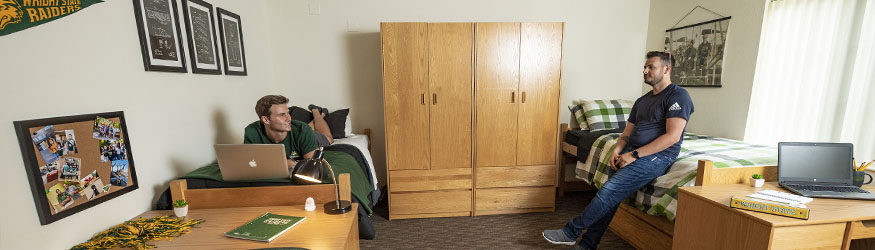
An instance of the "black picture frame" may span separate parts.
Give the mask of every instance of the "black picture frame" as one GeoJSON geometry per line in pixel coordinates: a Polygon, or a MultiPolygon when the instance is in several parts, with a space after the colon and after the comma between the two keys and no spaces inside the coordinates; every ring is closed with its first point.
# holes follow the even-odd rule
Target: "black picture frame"
{"type": "Polygon", "coordinates": [[[219,28],[219,34],[222,45],[223,59],[223,63],[226,75],[232,75],[247,76],[247,69],[245,57],[245,47],[243,41],[242,23],[240,16],[221,8],[217,8],[218,15],[217,20],[219,28]]]}
{"type": "Polygon", "coordinates": [[[205,1],[197,0],[182,0],[182,2],[187,34],[188,48],[190,55],[192,72],[198,74],[210,74],[217,75],[221,74],[221,67],[219,61],[219,52],[214,22],[213,6],[205,1]]]}
{"type": "Polygon", "coordinates": [[[176,0],[132,0],[134,8],[144,66],[145,71],[175,72],[186,73],[187,69],[184,50],[181,35],[176,0]]]}
{"type": "Polygon", "coordinates": [[[119,196],[138,189],[138,182],[125,119],[123,111],[110,112],[18,121],[13,122],[19,142],[25,169],[30,185],[40,223],[46,225],[119,196]],[[51,149],[59,150],[51,153],[51,149]]]}

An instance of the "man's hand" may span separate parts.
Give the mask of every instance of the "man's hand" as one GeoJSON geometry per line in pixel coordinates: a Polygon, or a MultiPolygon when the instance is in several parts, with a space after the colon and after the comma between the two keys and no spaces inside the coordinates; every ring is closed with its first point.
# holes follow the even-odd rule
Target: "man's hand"
{"type": "Polygon", "coordinates": [[[292,171],[294,167],[297,163],[298,162],[293,159],[287,159],[288,170],[291,171],[292,171]]]}
{"type": "Polygon", "coordinates": [[[629,164],[630,164],[636,160],[632,155],[631,152],[627,152],[627,153],[617,156],[614,159],[615,164],[612,164],[611,166],[613,170],[617,171],[621,168],[623,168],[629,164]]]}

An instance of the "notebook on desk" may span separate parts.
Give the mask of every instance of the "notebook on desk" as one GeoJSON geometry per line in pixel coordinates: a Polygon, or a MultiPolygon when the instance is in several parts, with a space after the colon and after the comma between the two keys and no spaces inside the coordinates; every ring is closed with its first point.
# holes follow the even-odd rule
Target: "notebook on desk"
{"type": "Polygon", "coordinates": [[[780,186],[798,194],[809,197],[829,198],[875,200],[875,194],[871,193],[853,185],[853,145],[849,143],[818,143],[796,142],[780,142],[778,146],[778,179],[780,186]]]}

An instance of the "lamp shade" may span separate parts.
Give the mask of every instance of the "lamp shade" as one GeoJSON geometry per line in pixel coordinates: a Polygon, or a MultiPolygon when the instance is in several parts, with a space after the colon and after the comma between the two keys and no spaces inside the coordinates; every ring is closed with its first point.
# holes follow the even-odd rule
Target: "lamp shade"
{"type": "Polygon", "coordinates": [[[298,162],[292,171],[291,178],[294,183],[299,185],[316,184],[322,183],[322,178],[327,174],[331,176],[335,188],[336,200],[328,203],[324,204],[325,213],[330,214],[342,214],[351,211],[351,201],[340,200],[339,195],[339,187],[332,167],[323,157],[323,150],[321,147],[314,151],[314,154],[312,158],[308,158],[298,162]],[[331,173],[325,173],[324,170],[327,167],[331,173]]]}
{"type": "Polygon", "coordinates": [[[321,183],[324,175],[322,160],[323,162],[323,153],[321,148],[315,151],[313,157],[301,160],[295,166],[292,173],[292,179],[295,184],[317,184],[321,183]]]}

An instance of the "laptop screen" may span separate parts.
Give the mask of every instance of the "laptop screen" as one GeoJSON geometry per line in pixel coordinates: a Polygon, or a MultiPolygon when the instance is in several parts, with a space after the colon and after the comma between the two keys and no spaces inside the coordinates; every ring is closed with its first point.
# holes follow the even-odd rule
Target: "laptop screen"
{"type": "Polygon", "coordinates": [[[779,181],[793,181],[835,183],[852,183],[852,164],[853,146],[849,143],[811,143],[789,142],[781,142],[779,145],[779,181]]]}

